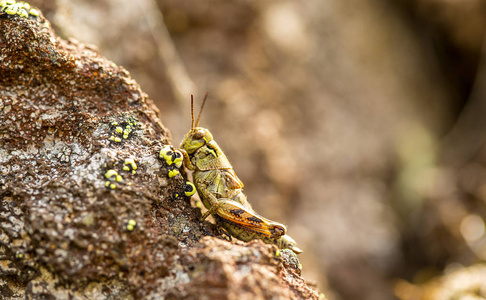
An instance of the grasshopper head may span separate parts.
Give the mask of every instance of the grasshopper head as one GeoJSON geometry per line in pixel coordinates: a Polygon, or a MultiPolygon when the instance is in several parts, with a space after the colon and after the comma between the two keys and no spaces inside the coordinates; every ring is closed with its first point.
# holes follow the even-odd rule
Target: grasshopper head
{"type": "Polygon", "coordinates": [[[213,137],[209,130],[205,128],[199,127],[198,126],[204,105],[208,96],[207,92],[202,103],[200,111],[196,121],[194,119],[194,107],[193,109],[194,104],[193,95],[191,95],[191,114],[192,120],[191,129],[186,135],[181,143],[180,147],[186,151],[190,155],[196,152],[197,150],[213,140],[213,137]]]}
{"type": "Polygon", "coordinates": [[[180,147],[185,150],[189,155],[194,153],[200,148],[208,143],[213,140],[213,136],[208,129],[200,127],[194,127],[188,132],[181,143],[180,147]]]}

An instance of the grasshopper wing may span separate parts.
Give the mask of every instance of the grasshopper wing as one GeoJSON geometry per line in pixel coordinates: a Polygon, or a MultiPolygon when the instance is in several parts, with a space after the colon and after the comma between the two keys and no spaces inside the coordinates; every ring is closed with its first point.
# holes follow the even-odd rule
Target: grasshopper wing
{"type": "MultiPolygon", "coordinates": [[[[222,198],[231,198],[238,194],[243,187],[243,184],[236,175],[232,169],[224,169],[210,172],[206,172],[202,178],[196,179],[197,185],[202,186],[206,185],[209,192],[218,195],[222,198]]],[[[210,197],[208,194],[206,197],[210,197]]]]}
{"type": "Polygon", "coordinates": [[[286,227],[279,223],[271,221],[249,210],[235,201],[219,199],[219,206],[216,213],[223,221],[256,233],[269,238],[277,238],[286,234],[286,227]]]}

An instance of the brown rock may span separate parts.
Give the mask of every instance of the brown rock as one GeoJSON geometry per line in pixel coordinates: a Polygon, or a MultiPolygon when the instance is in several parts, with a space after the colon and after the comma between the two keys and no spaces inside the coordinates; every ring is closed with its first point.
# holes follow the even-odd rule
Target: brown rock
{"type": "Polygon", "coordinates": [[[65,41],[56,36],[44,16],[23,18],[3,14],[0,20],[0,298],[25,299],[65,299],[69,298],[96,299],[180,298],[193,299],[262,299],[266,298],[293,299],[319,298],[317,292],[306,284],[290,253],[284,252],[276,258],[276,247],[259,242],[245,243],[237,241],[229,242],[215,236],[216,230],[212,224],[199,222],[200,210],[191,207],[188,197],[183,196],[184,178],[180,175],[169,179],[163,164],[157,157],[161,146],[170,143],[170,134],[157,117],[158,110],[125,69],[103,58],[94,46],[84,45],[74,40],[65,41]],[[136,174],[123,169],[127,158],[133,159],[137,165],[136,174]],[[107,170],[113,170],[122,177],[106,179],[107,170]],[[127,224],[137,222],[132,231],[127,224]],[[128,132],[125,137],[119,128],[128,132]]]}

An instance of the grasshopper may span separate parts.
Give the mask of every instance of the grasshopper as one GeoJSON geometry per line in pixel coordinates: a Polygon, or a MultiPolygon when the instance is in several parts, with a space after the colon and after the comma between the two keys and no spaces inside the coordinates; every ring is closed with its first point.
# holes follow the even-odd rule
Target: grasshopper
{"type": "Polygon", "coordinates": [[[289,249],[298,254],[302,252],[291,237],[286,234],[287,228],[282,224],[266,219],[255,212],[248,201],[246,196],[242,191],[244,185],[235,173],[228,159],[214,139],[210,131],[206,128],[198,127],[202,111],[208,95],[207,93],[204,99],[196,123],[194,119],[194,100],[191,94],[191,114],[192,120],[191,129],[186,135],[180,145],[185,167],[193,172],[193,180],[197,191],[204,205],[208,210],[201,216],[201,221],[205,220],[209,215],[213,216],[216,222],[231,239],[231,236],[244,241],[250,241],[257,238],[267,243],[275,244],[282,249],[289,249]]]}

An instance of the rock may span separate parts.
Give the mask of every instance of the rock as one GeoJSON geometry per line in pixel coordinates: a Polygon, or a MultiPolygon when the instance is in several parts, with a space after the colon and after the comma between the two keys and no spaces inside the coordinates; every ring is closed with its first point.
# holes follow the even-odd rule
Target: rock
{"type": "Polygon", "coordinates": [[[318,299],[315,287],[309,286],[300,275],[300,267],[287,251],[277,255],[277,247],[258,241],[248,243],[223,240],[214,224],[199,221],[200,211],[190,205],[189,197],[184,195],[185,180],[181,174],[169,179],[165,163],[158,159],[158,150],[171,142],[170,134],[157,117],[158,110],[125,69],[103,58],[95,46],[82,44],[74,40],[63,40],[54,33],[49,23],[42,15],[22,17],[3,13],[0,17],[0,213],[0,297],[14,299],[137,299],[141,298],[234,299],[318,299]],[[132,159],[138,168],[128,167],[125,159],[132,159]]]}

